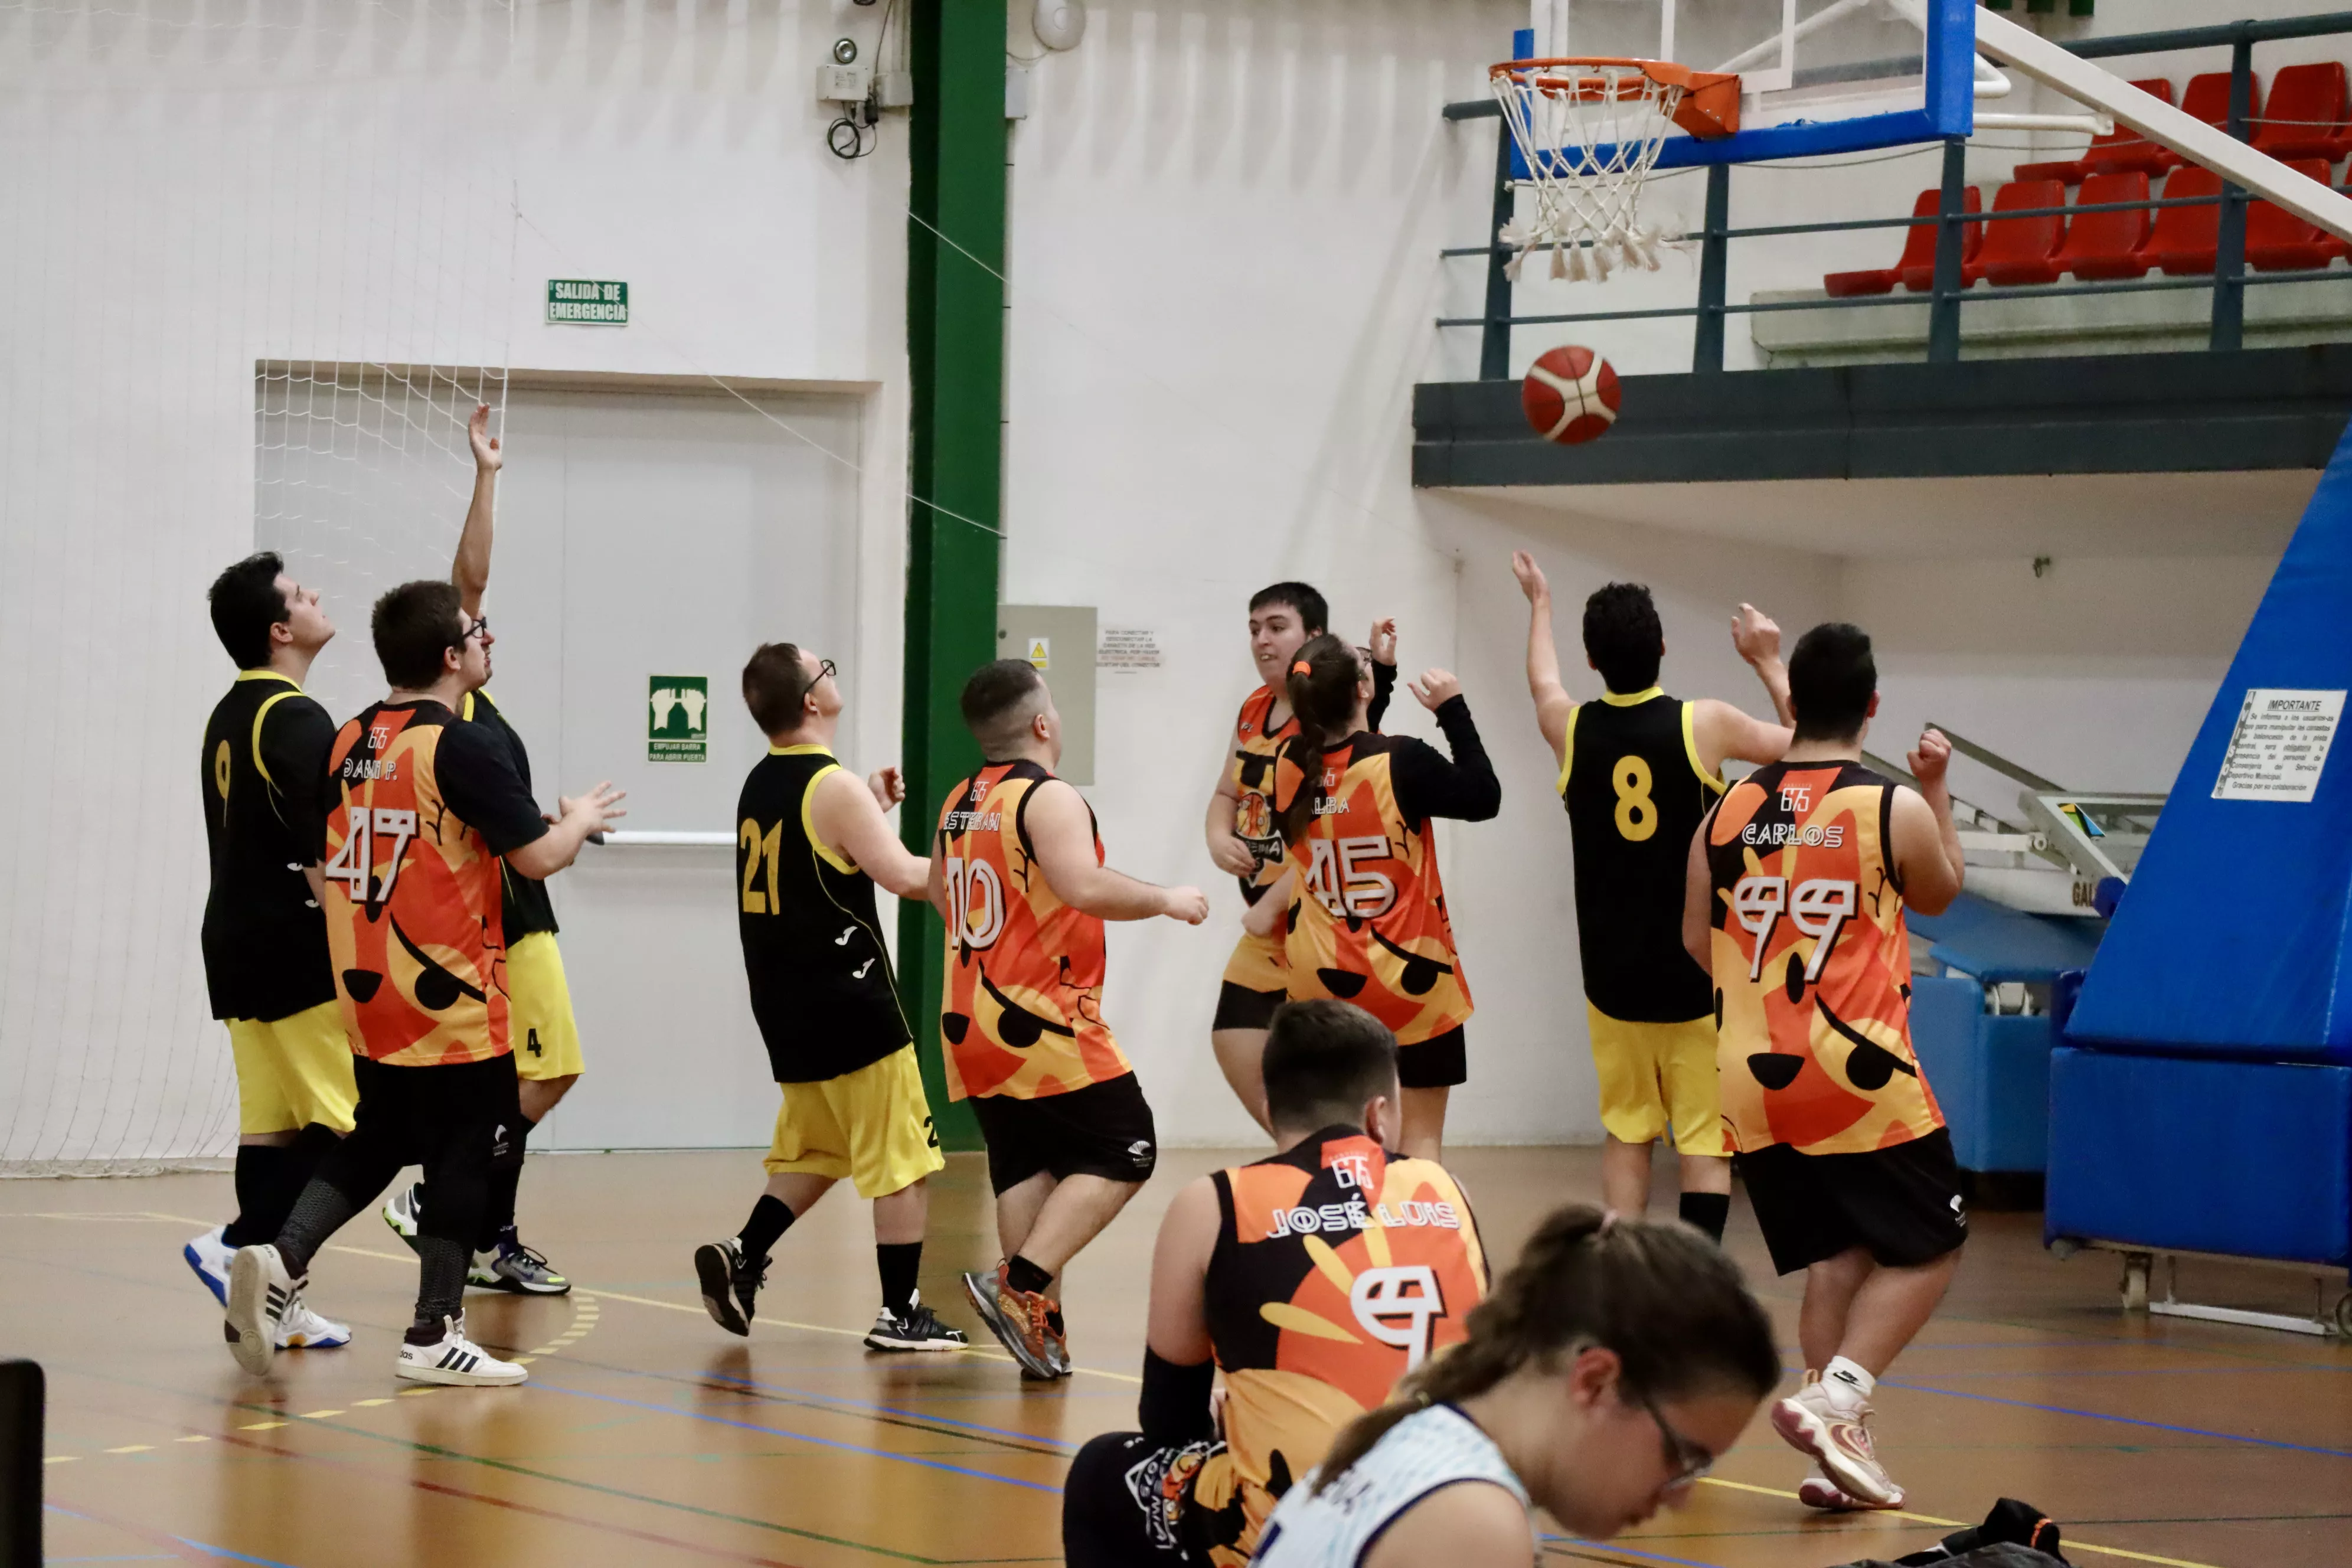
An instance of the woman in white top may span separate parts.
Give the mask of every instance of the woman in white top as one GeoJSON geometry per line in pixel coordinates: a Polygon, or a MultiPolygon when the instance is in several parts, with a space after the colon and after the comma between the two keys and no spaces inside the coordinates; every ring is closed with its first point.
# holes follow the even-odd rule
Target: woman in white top
{"type": "Polygon", "coordinates": [[[1549,1218],[1467,1323],[1467,1340],[1407,1377],[1393,1402],[1361,1417],[1343,1432],[1320,1467],[1287,1494],[1267,1521],[1252,1568],[1528,1568],[1537,1554],[1530,1510],[1539,1505],[1570,1531],[1593,1541],[1612,1537],[1681,1497],[1734,1443],[1781,1375],[1769,1322],[1732,1263],[1698,1232],[1682,1225],[1608,1218],[1590,1206],[1570,1205],[1549,1218]]]}

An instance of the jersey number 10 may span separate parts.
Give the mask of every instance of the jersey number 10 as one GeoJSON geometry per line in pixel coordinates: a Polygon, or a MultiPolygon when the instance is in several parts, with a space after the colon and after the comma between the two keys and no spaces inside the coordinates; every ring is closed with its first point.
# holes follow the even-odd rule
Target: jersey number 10
{"type": "Polygon", "coordinates": [[[417,831],[418,816],[415,811],[352,805],[348,809],[348,829],[341,847],[321,869],[325,879],[343,880],[352,902],[383,908],[390,900],[408,847],[417,831]],[[372,896],[370,889],[375,865],[373,838],[386,835],[394,839],[388,856],[389,863],[372,896]]]}

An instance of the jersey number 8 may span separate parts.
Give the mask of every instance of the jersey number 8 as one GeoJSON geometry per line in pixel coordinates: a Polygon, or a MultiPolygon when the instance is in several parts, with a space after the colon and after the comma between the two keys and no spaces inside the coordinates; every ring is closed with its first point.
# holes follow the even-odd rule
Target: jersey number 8
{"type": "Polygon", "coordinates": [[[348,830],[341,847],[321,869],[325,879],[343,880],[352,901],[382,908],[389,902],[409,844],[418,830],[417,812],[352,805],[348,808],[348,830]],[[389,864],[373,895],[369,891],[375,862],[373,837],[389,834],[394,840],[388,858],[389,864]]]}

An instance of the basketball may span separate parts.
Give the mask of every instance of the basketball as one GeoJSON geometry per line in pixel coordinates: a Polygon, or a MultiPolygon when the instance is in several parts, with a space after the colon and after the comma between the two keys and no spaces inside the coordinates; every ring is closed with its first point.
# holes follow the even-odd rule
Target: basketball
{"type": "Polygon", "coordinates": [[[1523,382],[1523,407],[1531,427],[1546,439],[1569,445],[1588,442],[1609,431],[1618,416],[1621,396],[1618,376],[1607,361],[1581,345],[1565,345],[1546,352],[1531,365],[1523,382]]]}

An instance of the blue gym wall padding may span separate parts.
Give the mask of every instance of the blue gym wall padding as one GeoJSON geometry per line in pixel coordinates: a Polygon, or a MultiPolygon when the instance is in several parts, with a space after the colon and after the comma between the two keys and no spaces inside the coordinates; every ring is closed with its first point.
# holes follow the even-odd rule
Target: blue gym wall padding
{"type": "Polygon", "coordinates": [[[2090,970],[2068,1030],[2074,1041],[2252,1059],[2352,1063],[2352,976],[2346,973],[2347,917],[2352,915],[2352,735],[2337,734],[2310,804],[2211,798],[2247,690],[2252,689],[2352,689],[2352,432],[2337,447],[2234,658],[2090,970]]]}

